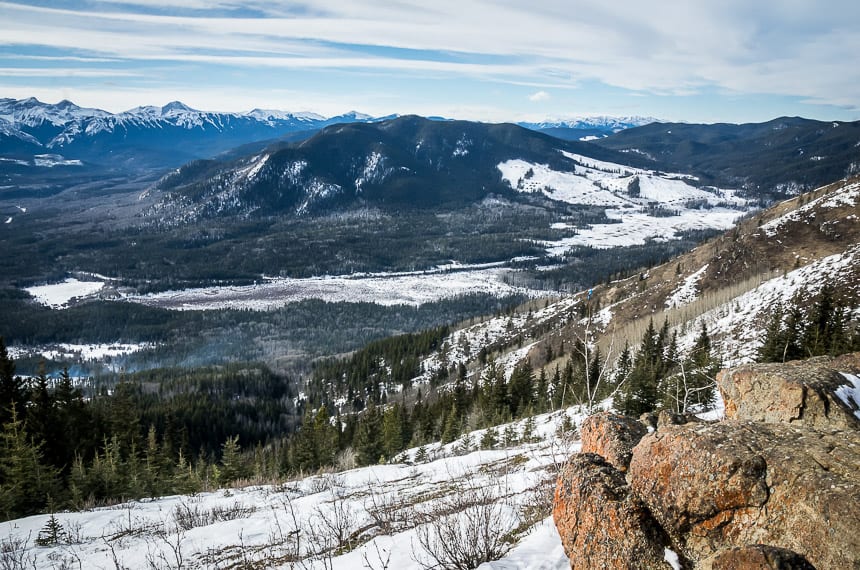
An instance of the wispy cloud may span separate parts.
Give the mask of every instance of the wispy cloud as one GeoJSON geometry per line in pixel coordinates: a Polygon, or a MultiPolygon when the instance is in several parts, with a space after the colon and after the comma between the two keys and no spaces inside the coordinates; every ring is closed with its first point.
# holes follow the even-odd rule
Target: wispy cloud
{"type": "MultiPolygon", "coordinates": [[[[364,0],[244,1],[96,0],[64,3],[64,8],[0,1],[0,57],[39,57],[39,49],[63,52],[61,56],[120,61],[132,66],[147,62],[157,65],[256,67],[300,71],[370,70],[383,74],[444,78],[471,77],[511,86],[545,85],[572,89],[590,81],[634,93],[679,98],[716,90],[741,95],[769,95],[860,108],[860,67],[853,64],[860,49],[860,4],[852,0],[834,0],[824,9],[814,0],[743,2],[739,0],[691,2],[672,0],[655,4],[629,0],[606,3],[547,0],[527,3],[501,3],[490,0],[439,0],[435,2],[364,0]]],[[[541,89],[530,94],[520,92],[520,100],[548,101],[548,91],[541,89]]]]}

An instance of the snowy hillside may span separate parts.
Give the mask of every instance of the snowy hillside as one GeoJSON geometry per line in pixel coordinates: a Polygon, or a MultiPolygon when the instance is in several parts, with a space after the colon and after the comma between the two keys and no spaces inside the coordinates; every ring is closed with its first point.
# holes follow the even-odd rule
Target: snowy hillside
{"type": "Polygon", "coordinates": [[[706,229],[727,230],[748,211],[749,203],[732,190],[694,186],[695,178],[688,175],[667,173],[635,168],[562,151],[563,155],[576,163],[573,171],[558,171],[545,164],[532,163],[522,160],[508,160],[497,165],[503,179],[515,190],[525,193],[541,193],[552,199],[572,204],[603,207],[607,207],[606,216],[615,223],[592,225],[588,228],[579,228],[561,223],[554,225],[556,229],[576,229],[576,235],[556,241],[546,243],[548,254],[559,255],[576,245],[604,248],[642,244],[651,239],[662,241],[675,238],[680,232],[706,229]]]}
{"type": "Polygon", "coordinates": [[[275,568],[314,568],[339,569],[372,568],[423,569],[443,561],[453,549],[472,554],[493,551],[501,560],[478,566],[482,569],[562,569],[570,567],[549,514],[558,469],[580,446],[561,426],[583,420],[574,408],[495,428],[500,442],[491,449],[479,449],[485,430],[473,432],[448,445],[433,444],[404,452],[395,463],[312,476],[290,482],[139,501],[82,512],[56,513],[59,530],[44,532],[51,515],[41,515],[0,523],[0,538],[4,552],[12,552],[26,567],[49,568],[75,567],[92,568],[231,568],[261,564],[275,568]]]}

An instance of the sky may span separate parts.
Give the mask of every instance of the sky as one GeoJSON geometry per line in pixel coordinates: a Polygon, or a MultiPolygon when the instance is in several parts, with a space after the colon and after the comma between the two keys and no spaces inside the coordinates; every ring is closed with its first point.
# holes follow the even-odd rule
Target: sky
{"type": "Polygon", "coordinates": [[[23,98],[33,96],[51,104],[66,98],[80,105],[118,112],[142,105],[162,105],[176,99],[201,110],[238,112],[258,108],[315,112],[330,117],[353,109],[373,115],[414,114],[484,121],[536,121],[588,115],[648,116],[666,120],[696,122],[758,122],[785,115],[828,120],[860,120],[860,3],[855,0],[662,0],[653,3],[640,0],[300,0],[128,0],[0,1],[0,97],[23,98]]]}

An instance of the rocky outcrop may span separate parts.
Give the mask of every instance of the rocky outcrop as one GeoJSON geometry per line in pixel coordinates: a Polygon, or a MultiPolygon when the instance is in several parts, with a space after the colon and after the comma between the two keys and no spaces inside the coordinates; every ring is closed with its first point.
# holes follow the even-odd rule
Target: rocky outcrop
{"type": "Polygon", "coordinates": [[[715,424],[690,424],[683,426],[670,426],[644,438],[634,451],[629,477],[634,494],[640,498],[670,537],[674,546],[691,561],[700,561],[726,547],[762,543],[801,552],[818,568],[852,568],[860,555],[860,508],[857,497],[860,492],[860,433],[751,422],[727,421],[715,424]]]}
{"type": "Polygon", "coordinates": [[[589,454],[573,460],[558,481],[554,514],[572,568],[669,568],[660,553],[663,546],[677,553],[682,568],[724,570],[736,568],[771,569],[843,568],[860,570],[860,431],[849,408],[833,392],[847,381],[839,372],[858,373],[860,354],[838,359],[821,359],[784,365],[752,365],[721,374],[720,387],[732,418],[716,423],[692,421],[686,416],[661,413],[657,430],[640,436],[639,422],[605,414],[583,422],[583,448],[604,455],[605,459],[589,454]],[[618,565],[629,553],[649,553],[634,565],[618,565]],[[629,463],[624,461],[632,443],[629,463]]]}
{"type": "Polygon", "coordinates": [[[839,372],[860,373],[860,353],[837,358],[823,357],[780,364],[752,364],[721,372],[717,379],[719,389],[725,402],[727,419],[741,419],[772,423],[787,423],[815,427],[846,429],[860,429],[860,420],[844,401],[836,396],[837,389],[847,383],[846,378],[839,372]]]}
{"type": "Polygon", "coordinates": [[[559,479],[555,495],[554,519],[571,562],[571,568],[580,569],[648,570],[653,569],[664,570],[670,568],[664,560],[664,545],[668,544],[667,538],[648,510],[630,491],[623,474],[597,454],[583,453],[573,457],[559,479]]]}
{"type": "Polygon", "coordinates": [[[749,546],[724,550],[703,561],[699,567],[703,570],[816,570],[803,556],[789,550],[766,545],[752,545],[749,546]]]}
{"type": "Polygon", "coordinates": [[[622,472],[627,471],[631,460],[633,448],[648,431],[644,424],[634,419],[620,415],[603,412],[588,417],[582,424],[580,428],[582,443],[581,453],[594,453],[600,455],[609,463],[622,472]]]}

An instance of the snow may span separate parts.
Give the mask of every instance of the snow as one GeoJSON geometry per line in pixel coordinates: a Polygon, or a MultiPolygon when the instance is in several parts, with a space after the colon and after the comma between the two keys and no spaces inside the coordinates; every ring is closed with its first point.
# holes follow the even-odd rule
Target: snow
{"type": "Polygon", "coordinates": [[[500,268],[473,270],[364,274],[356,276],[328,276],[305,278],[271,278],[261,284],[242,286],[201,288],[128,296],[127,300],[147,305],[176,310],[212,310],[228,308],[236,309],[269,310],[277,309],[287,303],[310,299],[322,299],[328,302],[370,302],[386,306],[397,305],[419,305],[468,293],[486,293],[499,296],[518,294],[539,296],[542,292],[506,284],[500,279],[512,270],[500,268]]]}
{"type": "Polygon", "coordinates": [[[797,208],[762,225],[761,228],[768,237],[773,237],[779,232],[780,228],[789,223],[803,220],[814,221],[816,208],[835,208],[847,206],[857,206],[860,198],[860,182],[855,182],[844,186],[833,192],[825,194],[797,208]]]}
{"type": "Polygon", "coordinates": [[[670,308],[674,308],[693,302],[697,297],[697,285],[707,270],[709,264],[705,264],[704,266],[686,278],[683,282],[670,296],[666,301],[666,305],[670,308]]]}
{"type": "Polygon", "coordinates": [[[60,343],[57,349],[45,350],[40,353],[46,357],[53,360],[64,360],[70,358],[79,358],[86,361],[125,356],[154,346],[148,343],[130,344],[119,343],[103,344],[80,344],[60,343]]]}
{"type": "Polygon", "coordinates": [[[104,287],[104,282],[84,281],[80,281],[74,278],[69,278],[60,283],[43,285],[30,287],[25,289],[31,296],[35,297],[38,302],[52,308],[64,308],[69,305],[72,300],[93,296],[104,287]]]}
{"type": "Polygon", "coordinates": [[[672,550],[668,548],[664,548],[664,560],[671,566],[673,570],[683,570],[677,553],[672,550]]]}
{"type": "Polygon", "coordinates": [[[40,155],[35,155],[33,159],[35,166],[51,168],[58,166],[82,166],[83,164],[79,159],[65,159],[62,155],[54,154],[42,154],[40,155]]]}
{"type": "MultiPolygon", "coordinates": [[[[814,296],[826,282],[842,281],[847,290],[853,289],[855,294],[860,294],[860,279],[857,274],[860,267],[860,243],[850,247],[843,253],[822,258],[783,275],[765,276],[760,284],[751,290],[701,315],[697,320],[703,320],[713,340],[718,339],[717,346],[719,353],[723,355],[723,364],[727,367],[753,362],[764,337],[764,330],[771,315],[772,308],[778,303],[785,307],[801,289],[814,296]]],[[[687,351],[693,344],[699,329],[697,325],[687,327],[686,333],[679,335],[679,347],[687,351]]]]}
{"type": "Polygon", "coordinates": [[[533,527],[529,534],[506,555],[502,560],[485,563],[479,566],[476,570],[568,570],[571,566],[565,554],[554,522],[552,517],[548,517],[533,527]]]}
{"type": "MultiPolygon", "coordinates": [[[[503,178],[514,190],[530,193],[541,193],[555,200],[580,205],[605,207],[607,218],[620,223],[594,224],[587,228],[576,228],[577,235],[543,243],[550,255],[560,256],[576,245],[606,248],[645,244],[648,239],[667,240],[674,239],[683,231],[708,229],[725,230],[732,227],[745,213],[749,203],[736,195],[735,191],[726,189],[702,189],[692,185],[696,177],[674,173],[667,174],[594,159],[577,154],[562,151],[563,156],[575,162],[571,171],[558,171],[545,164],[537,164],[518,159],[509,160],[496,165],[503,178]],[[629,189],[634,182],[638,182],[639,190],[638,195],[631,195],[629,189]],[[655,215],[654,207],[662,210],[661,215],[655,215]]],[[[555,229],[572,229],[567,225],[556,222],[551,225],[555,229]]]]}
{"type": "Polygon", "coordinates": [[[652,217],[643,212],[614,210],[606,210],[607,218],[619,220],[620,223],[608,224],[595,224],[588,228],[578,229],[576,235],[558,240],[543,242],[549,254],[559,256],[565,254],[572,246],[588,246],[601,249],[645,244],[648,240],[667,241],[677,238],[678,234],[685,231],[710,229],[723,230],[731,229],[744,212],[725,208],[713,208],[705,211],[693,210],[682,210],[677,216],[663,217],[652,217]]]}
{"type": "MultiPolygon", "coordinates": [[[[28,567],[54,567],[61,560],[82,568],[149,567],[150,560],[176,560],[173,554],[180,553],[185,568],[225,568],[239,560],[258,563],[297,553],[296,536],[302,540],[298,552],[305,562],[299,567],[347,570],[364,567],[386,567],[407,570],[424,568],[429,559],[418,538],[423,529],[432,529],[433,521],[456,525],[470,525],[476,518],[467,518],[460,500],[489,495],[489,507],[514,527],[523,522],[524,530],[516,533],[516,543],[502,559],[479,566],[483,570],[559,570],[570,567],[551,517],[524,518],[536,505],[548,510],[557,472],[571,454],[579,451],[579,443],[556,433],[566,416],[579,425],[584,416],[575,408],[534,417],[534,440],[503,448],[475,450],[484,430],[475,431],[444,447],[437,443],[424,446],[427,462],[413,462],[419,449],[411,449],[400,455],[405,462],[371,466],[338,473],[320,474],[284,483],[141,500],[79,512],[56,513],[56,519],[73,537],[69,544],[37,547],[34,542],[51,515],[39,515],[0,523],[0,537],[22,542],[28,567]],[[333,534],[324,530],[323,517],[341,516],[348,534],[357,538],[353,548],[338,549],[333,534]],[[184,527],[179,527],[177,513],[188,515],[184,527]],[[442,512],[453,504],[455,512],[442,512]],[[389,524],[383,530],[380,516],[389,524]]],[[[500,436],[507,430],[522,436],[525,420],[496,428],[500,436]]]]}
{"type": "Polygon", "coordinates": [[[855,416],[860,420],[860,376],[843,372],[842,375],[849,383],[838,388],[835,393],[838,398],[845,403],[848,408],[852,410],[855,416]]]}

